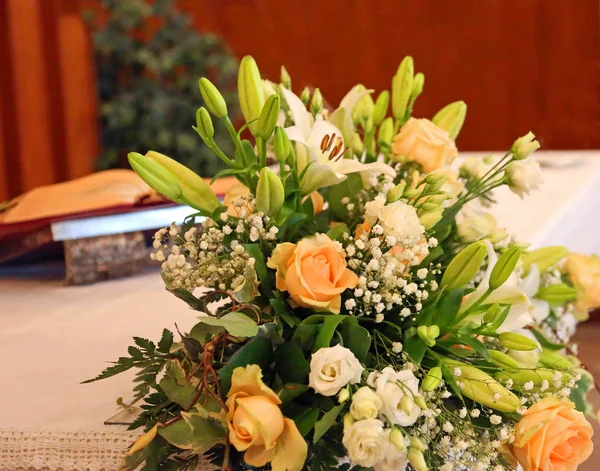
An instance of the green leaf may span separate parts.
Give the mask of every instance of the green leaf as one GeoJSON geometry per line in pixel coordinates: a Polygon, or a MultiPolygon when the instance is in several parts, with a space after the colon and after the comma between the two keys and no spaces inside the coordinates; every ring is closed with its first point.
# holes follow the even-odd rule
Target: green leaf
{"type": "Polygon", "coordinates": [[[149,353],[153,353],[156,347],[154,343],[151,341],[147,339],[139,337],[133,337],[135,344],[145,350],[149,353]]]}
{"type": "Polygon", "coordinates": [[[480,355],[485,359],[489,361],[490,360],[490,356],[485,346],[482,342],[478,340],[474,334],[457,334],[456,337],[459,342],[472,348],[480,355]]]}
{"type": "Polygon", "coordinates": [[[171,401],[180,405],[183,409],[187,409],[193,405],[193,402],[197,394],[195,386],[191,383],[185,380],[185,372],[180,364],[177,360],[172,360],[167,363],[165,375],[159,384],[160,387],[171,401]]]}
{"type": "Polygon", "coordinates": [[[344,234],[350,234],[350,230],[348,228],[346,224],[341,224],[339,225],[334,227],[330,229],[327,233],[330,239],[340,241],[340,242],[344,240],[344,234]]]}
{"type": "Polygon", "coordinates": [[[231,386],[231,377],[235,368],[242,366],[243,367],[252,364],[256,364],[260,366],[262,371],[268,370],[273,361],[272,343],[265,336],[256,336],[250,340],[247,344],[240,348],[218,372],[220,380],[222,394],[226,394],[229,390],[231,386]]]}
{"type": "Polygon", "coordinates": [[[323,325],[320,328],[314,343],[313,348],[313,353],[322,348],[326,348],[330,346],[333,337],[336,329],[341,322],[346,318],[346,316],[336,315],[328,315],[324,317],[323,325]]]}
{"type": "Polygon", "coordinates": [[[168,330],[169,329],[164,329],[162,335],[161,339],[158,344],[158,352],[168,354],[173,343],[174,338],[173,333],[168,330]]]}
{"type": "Polygon", "coordinates": [[[254,267],[261,283],[261,287],[269,299],[273,290],[272,276],[267,267],[265,261],[263,252],[258,244],[245,244],[244,246],[249,255],[255,259],[254,267]]]}
{"type": "Polygon", "coordinates": [[[275,297],[269,299],[269,302],[273,308],[276,314],[287,324],[292,328],[296,328],[301,322],[300,318],[297,317],[290,308],[288,304],[282,298],[280,293],[277,292],[273,293],[275,297]]]}
{"type": "Polygon", "coordinates": [[[278,394],[280,399],[284,404],[290,401],[304,393],[309,390],[308,386],[304,384],[290,384],[285,384],[278,394]]]}
{"type": "Polygon", "coordinates": [[[207,411],[197,404],[190,412],[181,412],[182,419],[177,421],[166,427],[159,427],[158,433],[171,444],[183,450],[189,450],[196,454],[202,455],[215,446],[221,444],[225,444],[227,433],[223,423],[217,419],[207,411]]]}
{"type": "Polygon", "coordinates": [[[304,437],[306,437],[314,427],[319,417],[319,410],[315,408],[307,407],[301,411],[301,413],[294,416],[293,419],[300,433],[304,437]]]}
{"type": "Polygon", "coordinates": [[[594,387],[594,380],[591,374],[585,371],[582,371],[582,378],[576,383],[576,387],[572,389],[570,397],[574,404],[577,410],[595,418],[595,414],[593,412],[593,407],[587,399],[588,394],[594,387]]]}
{"type": "Polygon", "coordinates": [[[349,317],[342,322],[341,330],[341,334],[344,342],[344,346],[352,351],[358,360],[363,363],[366,361],[367,354],[371,345],[371,335],[367,329],[359,325],[355,317],[349,317]]]}
{"type": "Polygon", "coordinates": [[[213,336],[219,334],[225,330],[222,326],[214,326],[207,324],[203,322],[198,322],[192,329],[189,334],[189,338],[196,340],[202,345],[206,344],[213,336]]]}
{"type": "Polygon", "coordinates": [[[340,202],[349,195],[356,195],[363,187],[362,178],[356,173],[352,174],[349,174],[345,180],[329,188],[327,199],[331,210],[338,220],[343,221],[347,220],[348,216],[348,212],[345,205],[340,202]]]}
{"type": "Polygon", "coordinates": [[[464,288],[458,288],[444,294],[446,295],[440,300],[434,312],[432,320],[432,324],[438,325],[443,330],[453,325],[461,306],[464,293],[464,288]]]}
{"type": "Polygon", "coordinates": [[[222,327],[227,330],[230,334],[236,337],[253,337],[257,335],[258,331],[258,326],[255,321],[241,312],[231,312],[219,318],[206,316],[198,318],[200,322],[211,326],[222,327]]]}
{"type": "Polygon", "coordinates": [[[442,362],[438,365],[441,367],[443,376],[445,380],[450,386],[455,395],[462,400],[462,393],[454,377],[453,373],[445,363],[442,362]]]}
{"type": "Polygon", "coordinates": [[[314,426],[314,430],[313,443],[317,443],[333,425],[335,425],[338,417],[345,405],[341,404],[336,406],[329,411],[325,413],[321,419],[316,422],[314,426]]]}
{"type": "Polygon", "coordinates": [[[170,282],[165,274],[161,273],[162,278],[165,283],[166,290],[185,302],[193,309],[199,311],[203,310],[203,302],[198,298],[188,291],[182,288],[170,288],[170,282]]]}
{"type": "Polygon", "coordinates": [[[305,357],[300,347],[295,342],[286,342],[275,353],[275,370],[284,383],[297,383],[302,384],[306,382],[310,368],[308,360],[305,357]]]}
{"type": "Polygon", "coordinates": [[[563,349],[568,346],[564,344],[555,343],[547,339],[544,335],[539,329],[538,327],[532,327],[531,332],[544,350],[545,349],[552,351],[558,351],[563,349]]]}
{"type": "Polygon", "coordinates": [[[413,337],[406,338],[403,344],[403,350],[416,364],[420,364],[427,350],[427,346],[424,341],[420,338],[416,336],[411,336],[413,337]]]}
{"type": "Polygon", "coordinates": [[[305,324],[303,323],[297,327],[292,337],[292,341],[296,343],[303,351],[311,351],[313,347],[315,341],[320,329],[320,324],[305,324]]]}

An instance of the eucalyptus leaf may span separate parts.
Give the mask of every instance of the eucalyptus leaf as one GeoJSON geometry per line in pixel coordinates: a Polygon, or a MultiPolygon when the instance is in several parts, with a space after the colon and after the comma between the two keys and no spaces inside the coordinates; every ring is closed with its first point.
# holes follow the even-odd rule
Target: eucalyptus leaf
{"type": "Polygon", "coordinates": [[[219,318],[207,316],[199,318],[200,322],[211,326],[222,327],[233,336],[240,337],[253,337],[257,335],[258,331],[258,326],[255,321],[241,312],[231,312],[219,318]]]}

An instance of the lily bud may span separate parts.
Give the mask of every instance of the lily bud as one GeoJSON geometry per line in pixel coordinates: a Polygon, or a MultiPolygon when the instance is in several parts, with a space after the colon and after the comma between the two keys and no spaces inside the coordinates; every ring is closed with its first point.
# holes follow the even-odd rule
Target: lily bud
{"type": "MultiPolygon", "coordinates": [[[[240,107],[246,123],[256,120],[259,117],[265,101],[260,73],[256,63],[252,56],[247,55],[240,62],[238,77],[238,91],[240,107]]],[[[249,127],[253,135],[257,136],[258,128],[258,122],[253,122],[249,127]]]]}
{"type": "Polygon", "coordinates": [[[272,171],[268,167],[264,167],[260,172],[259,178],[256,191],[256,198],[255,207],[258,211],[262,211],[271,217],[276,216],[282,208],[284,201],[284,187],[279,177],[272,171]]]}
{"type": "Polygon", "coordinates": [[[196,125],[195,129],[202,139],[207,144],[211,142],[214,135],[214,127],[210,116],[208,111],[205,107],[201,107],[197,110],[196,117],[196,125]]]}
{"type": "MultiPolygon", "coordinates": [[[[521,369],[517,371],[506,371],[495,373],[495,378],[501,381],[508,381],[509,379],[513,381],[513,387],[518,390],[522,389],[523,385],[528,382],[532,382],[536,386],[541,386],[544,380],[548,382],[553,386],[556,369],[538,368],[536,369],[521,369]]],[[[573,377],[569,373],[561,372],[563,382],[567,382],[573,377]]]]}
{"type": "Polygon", "coordinates": [[[428,347],[433,347],[436,343],[435,339],[430,338],[428,328],[427,326],[419,326],[417,329],[417,334],[425,343],[428,347]]]}
{"type": "Polygon", "coordinates": [[[405,440],[404,436],[401,431],[397,428],[393,428],[390,433],[389,438],[390,442],[394,445],[397,450],[401,452],[405,450],[406,448],[405,440]]]}
{"type": "Polygon", "coordinates": [[[430,392],[436,389],[441,384],[443,376],[442,371],[440,367],[436,366],[436,367],[431,368],[422,382],[421,389],[426,392],[430,392]]]}
{"type": "Polygon", "coordinates": [[[525,253],[522,257],[524,272],[528,273],[532,264],[536,264],[542,273],[559,262],[568,255],[568,249],[563,246],[550,246],[525,253]]]}
{"type": "Polygon", "coordinates": [[[453,368],[457,367],[461,369],[460,381],[465,385],[462,391],[463,395],[479,403],[492,409],[504,412],[515,412],[521,404],[519,398],[509,390],[499,384],[496,380],[486,373],[471,365],[457,361],[448,359],[443,359],[449,368],[453,368]]]}
{"type": "Polygon", "coordinates": [[[426,231],[432,228],[441,220],[443,216],[444,208],[438,205],[437,208],[433,210],[419,215],[419,220],[424,227],[426,231]]]}
{"type": "Polygon", "coordinates": [[[389,93],[386,89],[379,94],[374,106],[373,117],[373,121],[375,125],[379,125],[384,119],[387,113],[388,108],[389,104],[389,93]]]}
{"type": "Polygon", "coordinates": [[[410,448],[420,451],[425,451],[426,448],[424,444],[419,438],[412,436],[410,438],[410,448]]]}
{"type": "Polygon", "coordinates": [[[402,197],[406,184],[406,182],[401,182],[393,188],[389,190],[386,196],[387,202],[390,203],[394,202],[398,200],[402,197]]]}
{"type": "Polygon", "coordinates": [[[548,350],[542,350],[539,359],[539,363],[544,366],[549,368],[565,370],[572,370],[573,365],[568,359],[561,355],[555,352],[548,350]]]}
{"type": "Polygon", "coordinates": [[[257,129],[257,137],[261,137],[266,142],[272,135],[278,120],[280,108],[280,96],[275,94],[270,96],[263,107],[259,119],[257,129]]]}
{"type": "Polygon", "coordinates": [[[432,122],[449,133],[449,137],[454,140],[456,139],[464,123],[467,111],[467,104],[463,101],[458,101],[448,104],[443,108],[432,118],[432,122]]]}
{"type": "Polygon", "coordinates": [[[484,261],[487,254],[486,245],[482,242],[475,242],[464,249],[456,255],[447,268],[442,278],[441,287],[445,287],[449,291],[456,289],[465,285],[471,281],[479,271],[484,261]]]}
{"type": "Polygon", "coordinates": [[[406,395],[403,395],[400,401],[400,406],[402,410],[406,415],[410,415],[413,407],[414,406],[414,402],[412,398],[409,394],[404,394],[406,395]]]}
{"type": "Polygon", "coordinates": [[[349,399],[350,395],[350,394],[347,388],[343,388],[338,395],[338,401],[340,404],[345,402],[349,399]]]}
{"type": "Polygon", "coordinates": [[[408,454],[408,458],[409,462],[413,468],[417,471],[429,471],[422,452],[414,448],[410,448],[408,454]]]}
{"type": "Polygon", "coordinates": [[[322,95],[319,88],[316,88],[313,94],[310,104],[310,110],[313,115],[316,115],[322,111],[323,107],[323,100],[322,95]]]}
{"type": "Polygon", "coordinates": [[[292,82],[291,83],[291,78],[288,72],[285,67],[282,64],[281,68],[280,77],[280,81],[281,83],[286,89],[291,90],[292,82]]]}
{"type": "Polygon", "coordinates": [[[518,370],[520,365],[512,358],[508,355],[502,352],[495,350],[488,350],[490,357],[490,361],[494,364],[504,369],[508,369],[509,370],[513,369],[518,370]]]}
{"type": "Polygon", "coordinates": [[[149,186],[162,195],[172,201],[179,202],[182,195],[182,190],[179,184],[173,175],[160,165],[152,160],[136,152],[130,152],[128,155],[128,161],[133,169],[149,186]]]}
{"type": "Polygon", "coordinates": [[[412,95],[412,100],[415,101],[422,92],[424,87],[424,82],[425,78],[423,73],[417,73],[414,78],[413,84],[412,95]]]}
{"type": "Polygon", "coordinates": [[[577,289],[561,283],[562,284],[555,284],[540,288],[536,296],[538,298],[548,302],[553,305],[562,305],[577,298],[577,289]]]}
{"type": "Polygon", "coordinates": [[[420,409],[424,410],[428,409],[428,408],[427,404],[422,396],[415,396],[414,398],[414,402],[420,409]]]}
{"type": "Polygon", "coordinates": [[[536,150],[540,148],[539,142],[535,140],[535,136],[531,131],[525,135],[519,138],[512,144],[511,151],[513,152],[515,159],[520,160],[524,159],[533,154],[536,150]]]}
{"type": "Polygon", "coordinates": [[[358,133],[354,133],[352,137],[351,146],[353,153],[357,155],[362,155],[364,151],[364,145],[360,136],[358,133]]]}
{"type": "Polygon", "coordinates": [[[378,137],[378,142],[381,142],[389,144],[393,140],[394,129],[393,118],[389,117],[384,119],[379,128],[378,137]]]}
{"type": "Polygon", "coordinates": [[[503,314],[504,310],[499,304],[493,304],[485,313],[483,317],[483,321],[488,324],[492,324],[503,314]]]}
{"type": "Polygon", "coordinates": [[[413,92],[414,74],[414,63],[412,57],[408,56],[403,59],[400,65],[397,72],[392,81],[392,94],[391,98],[392,102],[392,111],[393,117],[397,120],[403,120],[407,110],[408,103],[413,92]]]}
{"type": "Polygon", "coordinates": [[[490,275],[489,285],[490,289],[495,290],[504,284],[513,272],[520,258],[521,252],[518,247],[514,246],[510,248],[500,256],[490,275]]]}
{"type": "Polygon", "coordinates": [[[284,162],[288,159],[291,148],[291,144],[287,135],[283,128],[277,126],[274,133],[273,144],[275,153],[280,162],[284,162]]]}
{"type": "Polygon", "coordinates": [[[203,77],[199,81],[199,87],[202,97],[211,113],[212,113],[219,118],[225,118],[228,114],[226,103],[222,95],[215,86],[208,79],[203,77]]]}
{"type": "Polygon", "coordinates": [[[190,169],[178,162],[158,152],[150,151],[145,156],[169,171],[179,183],[183,193],[182,197],[184,202],[195,209],[204,210],[211,213],[217,208],[221,206],[221,203],[209,185],[206,181],[190,169]]]}
{"type": "Polygon", "coordinates": [[[305,87],[302,92],[300,96],[300,98],[303,104],[306,106],[310,99],[310,94],[311,96],[310,89],[307,87],[305,87]]]}
{"type": "Polygon", "coordinates": [[[534,350],[538,348],[538,344],[533,340],[529,338],[519,334],[512,332],[505,332],[500,334],[498,338],[500,343],[502,346],[511,350],[524,351],[529,351],[534,350]]]}

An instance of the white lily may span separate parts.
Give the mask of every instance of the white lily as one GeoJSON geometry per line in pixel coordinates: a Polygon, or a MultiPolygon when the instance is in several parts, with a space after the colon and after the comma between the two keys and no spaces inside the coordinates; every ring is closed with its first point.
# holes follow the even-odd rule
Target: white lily
{"type": "Polygon", "coordinates": [[[539,289],[541,281],[541,274],[537,264],[532,264],[528,275],[524,278],[520,280],[519,287],[528,297],[532,305],[530,309],[530,314],[537,325],[547,318],[550,312],[550,306],[548,302],[540,299],[536,299],[535,296],[539,289]]]}
{"type": "MultiPolygon", "coordinates": [[[[300,184],[303,194],[308,194],[320,188],[332,186],[345,180],[348,174],[364,171],[374,171],[394,177],[396,173],[391,167],[382,162],[377,162],[366,164],[350,158],[345,158],[343,133],[339,128],[319,115],[315,121],[298,96],[283,88],[282,92],[287,102],[295,125],[285,129],[289,139],[296,142],[298,171],[301,173],[307,169],[300,184]]],[[[344,114],[348,112],[345,108],[340,108],[344,114]]]]}
{"type": "MultiPolygon", "coordinates": [[[[531,303],[525,292],[519,287],[519,278],[514,271],[504,284],[490,294],[485,300],[485,304],[506,304],[511,305],[509,313],[502,325],[497,330],[498,333],[513,331],[524,327],[533,321],[530,311],[531,303]]],[[[483,278],[476,290],[466,296],[463,301],[459,313],[463,313],[480,299],[487,291],[489,287],[489,282],[492,271],[498,260],[498,257],[490,241],[485,240],[488,254],[488,265],[483,278]]],[[[477,322],[481,321],[483,314],[478,314],[470,316],[466,320],[477,322]]]]}

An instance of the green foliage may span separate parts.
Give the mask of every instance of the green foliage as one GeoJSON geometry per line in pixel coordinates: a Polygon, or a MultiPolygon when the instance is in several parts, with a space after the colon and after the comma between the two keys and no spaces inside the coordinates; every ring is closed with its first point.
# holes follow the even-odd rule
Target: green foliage
{"type": "MultiPolygon", "coordinates": [[[[209,76],[223,94],[232,117],[238,114],[235,92],[235,75],[237,63],[221,40],[215,36],[194,31],[188,14],[178,9],[176,0],[101,0],[101,4],[108,16],[86,14],[93,39],[98,80],[102,151],[96,166],[101,169],[125,166],[127,151],[136,150],[143,153],[151,149],[173,157],[203,176],[212,176],[224,167],[219,158],[197,138],[192,126],[196,110],[202,103],[197,84],[198,77],[209,76]]],[[[227,155],[233,149],[224,126],[219,121],[215,126],[215,141],[227,155]]]]}

